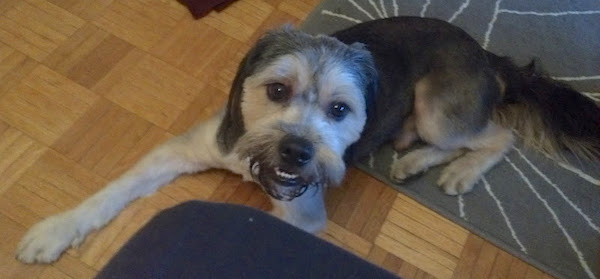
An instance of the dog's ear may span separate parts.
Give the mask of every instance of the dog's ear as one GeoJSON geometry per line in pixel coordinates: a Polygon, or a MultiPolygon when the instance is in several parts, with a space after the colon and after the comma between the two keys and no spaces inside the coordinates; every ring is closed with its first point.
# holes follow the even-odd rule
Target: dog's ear
{"type": "Polygon", "coordinates": [[[293,24],[289,22],[284,24],[278,29],[286,31],[291,31],[295,30],[295,28],[293,24]]]}
{"type": "Polygon", "coordinates": [[[362,64],[361,69],[363,73],[363,77],[365,84],[365,95],[367,115],[368,116],[370,115],[370,111],[373,107],[373,103],[379,90],[379,75],[375,64],[375,60],[364,44],[360,43],[353,43],[351,46],[362,49],[366,52],[365,56],[366,56],[365,60],[362,64]]]}
{"type": "Polygon", "coordinates": [[[372,103],[378,90],[379,80],[378,74],[375,63],[374,59],[370,52],[365,44],[359,42],[353,42],[349,46],[354,49],[357,53],[354,63],[358,65],[360,77],[364,86],[364,95],[366,103],[367,115],[369,115],[368,113],[372,103]]]}
{"type": "Polygon", "coordinates": [[[359,71],[364,87],[365,108],[367,117],[367,121],[360,139],[346,150],[344,157],[345,162],[351,162],[355,161],[369,153],[372,149],[372,145],[369,140],[365,140],[363,136],[368,130],[375,126],[373,117],[376,99],[380,89],[380,80],[375,61],[372,55],[365,44],[356,42],[349,45],[360,52],[359,58],[357,62],[359,71]]]}
{"type": "Polygon", "coordinates": [[[240,63],[230,91],[229,99],[227,104],[224,118],[220,125],[217,137],[217,142],[222,153],[226,154],[231,151],[240,137],[246,132],[241,109],[241,103],[243,98],[244,90],[243,86],[246,79],[255,73],[258,69],[267,65],[269,61],[282,54],[289,51],[295,45],[289,43],[291,37],[296,36],[294,28],[291,24],[287,24],[280,28],[272,30],[263,35],[246,55],[240,63]]]}
{"type": "Polygon", "coordinates": [[[233,148],[237,141],[245,132],[243,117],[241,109],[241,104],[244,90],[243,85],[246,78],[254,73],[257,67],[257,61],[260,60],[261,54],[264,50],[265,46],[264,44],[257,43],[246,55],[240,63],[230,91],[229,97],[224,117],[220,125],[217,135],[217,141],[220,149],[223,154],[229,153],[233,148]]]}
{"type": "Polygon", "coordinates": [[[354,42],[350,44],[350,48],[351,47],[355,49],[368,51],[365,44],[360,42],[354,42]]]}

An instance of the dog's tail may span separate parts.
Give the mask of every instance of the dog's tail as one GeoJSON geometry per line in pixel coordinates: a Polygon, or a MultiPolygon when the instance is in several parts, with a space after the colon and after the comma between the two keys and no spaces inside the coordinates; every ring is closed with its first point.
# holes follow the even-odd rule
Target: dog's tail
{"type": "Polygon", "coordinates": [[[503,102],[495,110],[493,118],[496,123],[511,128],[522,137],[526,145],[540,149],[555,158],[562,159],[561,150],[566,149],[581,158],[596,160],[600,159],[600,107],[590,99],[565,84],[552,79],[542,72],[534,60],[529,65],[522,67],[516,66],[509,58],[497,56],[489,52],[489,59],[496,70],[503,94],[503,102]]]}

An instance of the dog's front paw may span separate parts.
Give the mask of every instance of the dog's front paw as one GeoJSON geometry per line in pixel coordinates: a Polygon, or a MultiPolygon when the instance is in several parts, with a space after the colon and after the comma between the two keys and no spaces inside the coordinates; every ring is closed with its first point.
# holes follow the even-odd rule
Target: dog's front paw
{"type": "Polygon", "coordinates": [[[419,152],[417,151],[409,153],[393,164],[391,167],[390,177],[397,182],[404,182],[406,179],[426,171],[428,168],[427,160],[425,160],[421,157],[419,152]]]}
{"type": "Polygon", "coordinates": [[[440,177],[437,182],[438,185],[443,188],[444,192],[449,195],[457,195],[465,193],[471,191],[476,183],[480,179],[481,173],[477,167],[465,165],[458,161],[456,161],[444,168],[440,177]]]}
{"type": "Polygon", "coordinates": [[[54,261],[70,246],[76,246],[80,244],[83,238],[77,229],[77,225],[68,212],[58,215],[52,216],[35,225],[28,231],[19,244],[17,249],[16,256],[18,260],[27,263],[49,263],[54,261]]]}

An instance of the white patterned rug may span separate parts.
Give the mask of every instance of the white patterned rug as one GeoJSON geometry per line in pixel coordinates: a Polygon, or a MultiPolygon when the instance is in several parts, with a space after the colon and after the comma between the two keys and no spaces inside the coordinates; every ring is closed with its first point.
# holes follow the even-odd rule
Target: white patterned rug
{"type": "MultiPolygon", "coordinates": [[[[390,166],[399,156],[389,146],[385,146],[357,166],[390,185],[528,262],[559,278],[595,278],[599,277],[600,225],[600,164],[583,163],[573,160],[569,165],[557,163],[540,154],[517,145],[498,166],[492,169],[471,193],[457,197],[446,196],[434,185],[440,170],[435,168],[420,178],[405,185],[396,185],[388,179],[390,166]]],[[[306,20],[302,28],[309,33],[330,33],[363,21],[397,15],[413,15],[440,18],[460,26],[481,43],[484,48],[497,54],[512,56],[518,64],[524,64],[534,57],[540,58],[543,68],[555,78],[566,82],[597,102],[600,98],[600,1],[590,0],[561,1],[555,0],[525,1],[505,0],[325,0],[306,20]]]]}

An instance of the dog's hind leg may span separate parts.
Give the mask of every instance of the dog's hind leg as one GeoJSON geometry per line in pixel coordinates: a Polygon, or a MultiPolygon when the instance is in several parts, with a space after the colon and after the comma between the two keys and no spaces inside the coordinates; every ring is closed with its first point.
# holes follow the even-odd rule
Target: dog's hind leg
{"type": "Polygon", "coordinates": [[[438,165],[446,163],[454,159],[463,154],[465,151],[461,149],[451,150],[444,150],[432,145],[427,146],[411,151],[401,158],[391,166],[391,172],[390,174],[391,178],[398,182],[402,182],[406,179],[417,174],[424,172],[429,168],[438,165]]]}
{"type": "Polygon", "coordinates": [[[82,242],[88,233],[95,229],[102,227],[118,214],[125,206],[135,199],[153,193],[160,187],[168,183],[180,174],[194,172],[213,167],[220,161],[218,148],[216,146],[216,132],[222,116],[219,115],[181,136],[174,138],[159,146],[144,157],[134,166],[117,179],[109,183],[107,187],[92,196],[73,209],[50,217],[33,226],[22,239],[18,247],[16,257],[23,262],[30,263],[36,262],[47,263],[56,260],[64,250],[71,246],[76,246],[82,242]]]}
{"type": "Polygon", "coordinates": [[[464,147],[469,149],[465,155],[452,162],[444,168],[437,183],[443,188],[446,194],[455,195],[470,191],[483,174],[496,164],[514,143],[514,136],[511,131],[496,124],[490,121],[487,127],[480,133],[468,138],[464,142],[464,147]]]}
{"type": "Polygon", "coordinates": [[[452,161],[443,171],[438,183],[444,190],[448,194],[454,195],[470,191],[481,175],[494,165],[509,148],[513,144],[514,138],[511,131],[495,124],[489,120],[495,102],[499,93],[499,87],[493,76],[487,74],[483,71],[462,72],[456,68],[435,71],[418,81],[415,85],[415,100],[414,107],[415,127],[420,138],[431,146],[410,152],[398,161],[393,170],[392,177],[398,180],[402,180],[409,176],[423,171],[432,166],[452,161]]]}
{"type": "Polygon", "coordinates": [[[410,147],[413,143],[419,139],[416,129],[415,119],[414,115],[409,115],[404,121],[402,128],[398,134],[395,137],[393,144],[395,151],[402,151],[410,147]]]}

